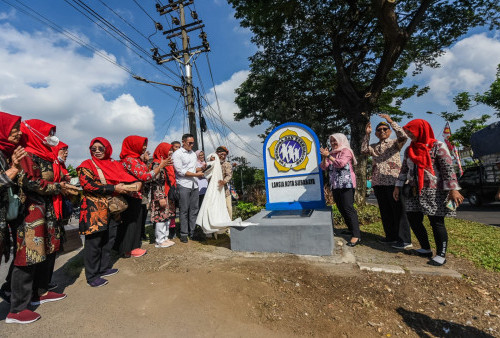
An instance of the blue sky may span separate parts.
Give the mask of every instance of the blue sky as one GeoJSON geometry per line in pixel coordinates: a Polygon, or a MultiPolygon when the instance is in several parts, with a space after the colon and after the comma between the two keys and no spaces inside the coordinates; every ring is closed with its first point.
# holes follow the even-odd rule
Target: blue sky
{"type": "MultiPolygon", "coordinates": [[[[99,56],[115,61],[133,73],[151,80],[179,85],[177,65],[173,62],[158,68],[151,59],[127,42],[130,49],[109,35],[70,5],[74,1],[29,1],[5,0],[29,12],[32,9],[78,38],[98,49],[99,53],[86,49],[64,35],[35,20],[21,11],[0,0],[0,110],[22,115],[24,119],[41,118],[57,125],[60,138],[70,145],[70,163],[77,164],[88,156],[87,149],[90,139],[96,136],[106,136],[114,146],[114,158],[118,157],[122,139],[132,133],[150,138],[150,151],[162,140],[171,141],[178,138],[187,130],[184,111],[178,93],[167,87],[155,87],[132,79],[130,74],[99,56]],[[22,2],[31,8],[22,7],[22,2]]],[[[215,83],[222,117],[229,128],[212,129],[211,136],[205,138],[208,152],[221,143],[228,144],[232,154],[245,156],[256,166],[263,167],[258,155],[262,146],[257,136],[265,127],[249,128],[248,121],[234,122],[232,117],[237,108],[234,102],[234,91],[248,75],[249,57],[258,49],[250,43],[251,33],[240,27],[231,7],[223,0],[197,0],[194,8],[204,23],[211,49],[208,55],[213,73],[213,84],[209,74],[206,54],[199,55],[196,62],[202,82],[193,69],[195,85],[202,88],[206,99],[216,111],[206,109],[210,128],[212,117],[219,112],[213,90],[215,83]]],[[[407,78],[407,84],[431,85],[431,91],[423,97],[409,99],[404,107],[417,117],[429,119],[438,135],[445,124],[440,118],[424,114],[428,110],[437,112],[455,109],[452,99],[457,92],[467,90],[474,92],[485,90],[494,78],[496,66],[500,61],[500,43],[498,34],[478,29],[471,32],[450,49],[441,59],[442,67],[436,70],[425,70],[420,76],[407,78]]],[[[155,32],[153,20],[158,21],[167,29],[172,27],[170,16],[159,16],[154,7],[155,1],[137,0],[147,14],[132,0],[94,0],[84,2],[148,52],[151,45],[143,35],[148,36],[155,32]],[[115,11],[119,16],[108,9],[103,3],[115,11]]],[[[167,51],[169,43],[160,32],[151,37],[152,42],[167,51]]],[[[492,111],[483,107],[477,107],[468,117],[492,111]]],[[[192,32],[192,46],[199,41],[197,33],[192,32]]],[[[381,119],[374,117],[371,121],[376,124],[381,119]]]]}

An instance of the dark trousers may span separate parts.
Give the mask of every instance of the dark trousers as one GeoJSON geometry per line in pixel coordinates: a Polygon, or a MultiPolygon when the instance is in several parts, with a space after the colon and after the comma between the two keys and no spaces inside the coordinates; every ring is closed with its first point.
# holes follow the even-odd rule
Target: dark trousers
{"type": "Polygon", "coordinates": [[[146,203],[141,205],[142,210],[141,229],[141,237],[142,239],[146,239],[145,224],[146,226],[147,215],[148,211],[146,203]]]}
{"type": "MultiPolygon", "coordinates": [[[[429,220],[432,228],[437,250],[436,254],[440,256],[445,257],[447,248],[448,240],[448,235],[445,226],[444,216],[432,216],[428,215],[429,220]]],[[[422,248],[425,249],[430,250],[430,243],[429,243],[427,231],[423,224],[423,220],[424,214],[420,212],[408,212],[407,214],[410,225],[422,248]]]]}
{"type": "Polygon", "coordinates": [[[179,207],[180,213],[180,233],[181,237],[190,236],[192,237],[194,234],[194,230],[196,226],[196,219],[198,214],[199,208],[199,192],[198,187],[192,188],[186,188],[179,185],[178,187],[180,195],[179,207]]]}
{"type": "Polygon", "coordinates": [[[357,212],[354,207],[354,198],[355,188],[348,188],[346,189],[332,189],[333,198],[348,228],[352,232],[353,237],[360,238],[360,233],[359,222],[357,212]]]}
{"type": "Polygon", "coordinates": [[[396,202],[393,197],[394,186],[374,186],[373,188],[378,204],[385,234],[386,240],[391,241],[400,241],[406,243],[411,243],[411,234],[408,221],[401,198],[396,202]]]}
{"type": "Polygon", "coordinates": [[[142,214],[143,212],[141,200],[129,196],[125,196],[128,203],[128,208],[121,214],[122,224],[118,230],[117,242],[115,246],[117,250],[120,254],[125,254],[137,248],[141,248],[141,232],[142,214]]]}
{"type": "Polygon", "coordinates": [[[206,194],[200,194],[199,197],[199,207],[200,209],[203,202],[205,195],[206,194]]]}
{"type": "Polygon", "coordinates": [[[84,257],[85,273],[87,282],[90,282],[99,277],[108,269],[110,269],[112,265],[111,258],[111,250],[115,241],[117,230],[117,222],[113,219],[111,219],[108,226],[108,230],[95,233],[85,236],[84,257]]]}
{"type": "Polygon", "coordinates": [[[14,266],[12,273],[11,292],[11,303],[10,312],[17,313],[27,309],[33,295],[33,284],[39,285],[44,284],[46,280],[50,277],[50,273],[47,268],[48,264],[40,263],[28,266],[14,266]]]}
{"type": "Polygon", "coordinates": [[[33,283],[33,293],[40,295],[45,294],[48,290],[48,286],[51,280],[53,273],[55,264],[56,256],[56,252],[51,254],[47,255],[46,260],[41,263],[39,263],[38,270],[42,270],[45,272],[41,274],[41,278],[36,278],[33,283]]]}

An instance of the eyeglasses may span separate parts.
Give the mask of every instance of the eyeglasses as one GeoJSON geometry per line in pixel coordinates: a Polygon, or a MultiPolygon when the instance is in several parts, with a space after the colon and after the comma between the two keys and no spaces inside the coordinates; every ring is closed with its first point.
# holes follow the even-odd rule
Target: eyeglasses
{"type": "Polygon", "coordinates": [[[384,131],[385,132],[389,130],[389,128],[378,128],[377,127],[376,132],[379,132],[384,131]]]}
{"type": "Polygon", "coordinates": [[[194,142],[187,142],[187,145],[191,145],[190,146],[194,145],[194,142]]]}
{"type": "Polygon", "coordinates": [[[98,152],[98,151],[102,153],[103,152],[105,151],[105,148],[100,146],[96,146],[98,147],[94,147],[90,148],[91,152],[96,153],[94,152],[98,152]]]}

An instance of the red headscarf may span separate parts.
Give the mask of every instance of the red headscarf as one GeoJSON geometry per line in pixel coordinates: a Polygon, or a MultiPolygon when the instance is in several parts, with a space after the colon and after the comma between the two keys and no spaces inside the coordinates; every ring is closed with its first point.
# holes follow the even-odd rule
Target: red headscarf
{"type": "Polygon", "coordinates": [[[8,138],[15,124],[21,120],[22,117],[9,114],[4,112],[0,112],[0,150],[4,153],[7,158],[10,157],[17,146],[9,142],[8,143],[8,138]]]}
{"type": "MultiPolygon", "coordinates": [[[[172,145],[165,142],[161,142],[157,147],[154,152],[153,157],[153,162],[160,163],[164,159],[168,158],[170,150],[172,149],[172,145]]],[[[175,173],[173,165],[169,165],[164,168],[165,174],[168,179],[172,185],[176,185],[175,173]]],[[[165,195],[169,196],[168,195],[170,188],[166,179],[165,184],[165,195]]]]}
{"type": "Polygon", "coordinates": [[[95,177],[99,177],[99,175],[95,165],[91,161],[93,160],[97,166],[101,169],[106,180],[107,184],[115,185],[119,183],[130,183],[139,181],[135,177],[129,174],[119,162],[111,159],[112,149],[111,145],[107,139],[101,137],[97,137],[92,140],[89,147],[90,149],[94,144],[96,142],[100,142],[105,148],[105,155],[102,159],[98,159],[94,157],[92,152],[91,152],[92,160],[91,159],[86,160],[80,164],[79,168],[81,167],[86,168],[92,170],[95,177]]]}
{"type": "Polygon", "coordinates": [[[417,165],[418,177],[418,188],[420,192],[424,184],[424,169],[435,175],[430,155],[430,151],[436,141],[432,128],[427,121],[420,119],[416,119],[411,121],[402,128],[409,131],[416,137],[416,141],[412,141],[408,149],[408,157],[417,165]]]}
{"type": "Polygon", "coordinates": [[[21,130],[23,134],[22,140],[21,142],[27,152],[34,154],[41,158],[52,162],[55,159],[51,147],[45,143],[45,137],[49,136],[50,133],[53,129],[55,133],[56,126],[41,120],[35,119],[27,120],[21,123],[21,130]]]}
{"type": "Polygon", "coordinates": [[[148,138],[139,136],[133,135],[127,137],[123,140],[121,153],[120,154],[120,159],[124,160],[123,159],[127,157],[138,158],[142,155],[143,151],[143,147],[146,143],[147,146],[148,138]]]}
{"type": "MultiPolygon", "coordinates": [[[[60,141],[58,145],[52,148],[53,154],[55,159],[53,163],[54,182],[60,182],[64,176],[68,174],[66,167],[64,162],[60,162],[58,158],[58,151],[64,148],[68,148],[68,145],[60,141]]],[[[53,195],[53,202],[55,214],[58,219],[62,219],[63,198],[61,194],[53,195]]]]}

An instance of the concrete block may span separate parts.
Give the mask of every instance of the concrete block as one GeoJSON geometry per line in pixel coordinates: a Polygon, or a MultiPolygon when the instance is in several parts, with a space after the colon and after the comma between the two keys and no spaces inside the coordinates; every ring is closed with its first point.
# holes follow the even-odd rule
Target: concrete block
{"type": "Polygon", "coordinates": [[[397,274],[403,274],[405,273],[404,269],[399,266],[395,265],[380,264],[368,263],[364,263],[358,262],[357,264],[361,271],[362,270],[363,270],[375,272],[381,272],[397,274]]]}
{"type": "Polygon", "coordinates": [[[456,271],[451,269],[448,269],[440,267],[409,267],[407,268],[410,274],[415,275],[423,275],[440,276],[444,276],[456,278],[462,278],[462,275],[456,271]]]}
{"type": "Polygon", "coordinates": [[[311,214],[305,213],[294,213],[263,210],[246,221],[259,224],[246,227],[232,227],[230,233],[231,249],[235,251],[266,252],[272,252],[289,253],[305,255],[326,256],[332,255],[334,247],[333,229],[331,217],[331,209],[314,209],[311,214]]]}

